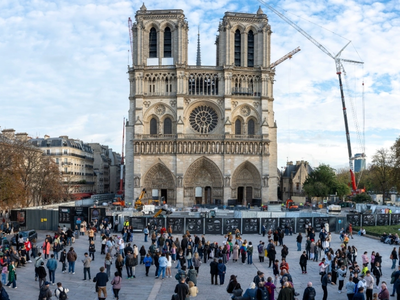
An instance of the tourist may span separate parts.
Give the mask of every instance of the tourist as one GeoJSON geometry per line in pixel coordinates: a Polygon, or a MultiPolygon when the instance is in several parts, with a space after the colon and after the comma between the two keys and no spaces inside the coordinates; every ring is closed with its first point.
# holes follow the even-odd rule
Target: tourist
{"type": "Polygon", "coordinates": [[[219,270],[218,265],[219,265],[216,258],[214,258],[212,262],[210,264],[211,283],[213,286],[213,284],[218,285],[218,278],[219,270]]]}
{"type": "Polygon", "coordinates": [[[252,258],[253,256],[253,246],[251,241],[250,241],[248,246],[247,249],[247,264],[253,264],[252,258]]]}
{"type": "MultiPolygon", "coordinates": [[[[282,288],[279,293],[278,298],[277,300],[293,300],[294,298],[294,290],[291,286],[289,282],[285,282],[282,288]]],[[[259,299],[263,299],[261,298],[256,298],[259,299]]]]}
{"type": "Polygon", "coordinates": [[[99,300],[101,299],[105,299],[107,298],[107,293],[106,284],[108,281],[108,277],[106,273],[104,272],[106,268],[102,267],[100,269],[100,272],[96,274],[95,278],[92,280],[96,283],[98,291],[98,296],[99,300]],[[105,296],[102,298],[102,293],[105,296]]]}
{"type": "Polygon", "coordinates": [[[192,297],[196,297],[198,293],[198,288],[199,287],[195,286],[195,284],[191,281],[188,282],[189,288],[189,296],[192,297]]]}
{"type": "Polygon", "coordinates": [[[143,261],[144,263],[146,272],[145,275],[148,276],[149,270],[152,264],[152,259],[149,252],[148,254],[147,252],[147,254],[143,261]]]}
{"type": "Polygon", "coordinates": [[[315,300],[316,292],[314,288],[312,286],[312,282],[308,282],[307,286],[304,291],[303,296],[303,300],[315,300]]]}
{"type": "Polygon", "coordinates": [[[94,253],[96,252],[95,245],[94,241],[92,240],[91,239],[89,246],[89,256],[92,260],[93,261],[95,260],[95,256],[94,253]]]}
{"type": "Polygon", "coordinates": [[[70,249],[67,254],[67,260],[69,264],[69,268],[68,272],[72,274],[75,274],[75,264],[77,257],[77,256],[76,252],[75,252],[73,247],[70,247],[70,249]]]}
{"type": "Polygon", "coordinates": [[[48,270],[49,277],[49,281],[54,285],[55,285],[55,274],[57,267],[57,261],[54,254],[51,254],[51,258],[47,261],[46,266],[48,270]]]}
{"type": "Polygon", "coordinates": [[[39,299],[51,299],[52,295],[52,293],[49,288],[51,282],[45,281],[43,285],[43,286],[40,287],[39,296],[38,300],[39,299]]]}
{"type": "Polygon", "coordinates": [[[327,286],[329,284],[335,285],[331,280],[331,275],[333,275],[329,272],[330,273],[325,274],[322,279],[322,283],[323,295],[323,300],[327,300],[328,295],[327,286]]]}
{"type": "MultiPolygon", "coordinates": [[[[12,283],[12,287],[15,289],[17,288],[16,284],[16,280],[15,269],[16,269],[15,264],[12,260],[8,267],[8,281],[7,286],[10,287],[12,283]]],[[[41,262],[41,264],[44,264],[44,262],[41,262]]]]}
{"type": "Polygon", "coordinates": [[[188,273],[188,277],[187,275],[188,280],[193,282],[196,287],[197,285],[197,273],[195,269],[194,270],[193,266],[190,266],[188,273]]]}
{"type": "Polygon", "coordinates": [[[159,257],[158,262],[159,266],[158,268],[158,272],[156,276],[156,278],[160,278],[159,277],[162,273],[162,279],[166,278],[165,277],[165,274],[168,261],[164,253],[159,257]]]}
{"type": "Polygon", "coordinates": [[[121,288],[122,284],[122,278],[119,273],[120,272],[116,272],[115,271],[113,280],[111,282],[115,299],[118,300],[119,298],[119,292],[121,288]]]}
{"type": "Polygon", "coordinates": [[[106,270],[107,276],[111,277],[110,274],[111,270],[112,260],[110,253],[107,253],[105,257],[104,263],[106,270]]]}
{"type": "Polygon", "coordinates": [[[367,300],[372,300],[372,297],[375,280],[371,275],[371,272],[369,271],[367,271],[365,276],[364,279],[366,287],[366,294],[367,300]]]}
{"type": "Polygon", "coordinates": [[[84,281],[89,280],[91,280],[91,275],[90,271],[91,259],[88,255],[87,251],[85,254],[84,252],[84,259],[82,261],[83,265],[84,281]],[[88,273],[88,277],[87,279],[87,275],[88,273]]]}
{"type": "Polygon", "coordinates": [[[348,300],[352,300],[355,293],[356,285],[353,281],[353,277],[351,276],[350,276],[348,282],[346,284],[345,289],[346,287],[346,292],[348,299],[348,300]]]}
{"type": "Polygon", "coordinates": [[[120,254],[118,254],[116,259],[115,262],[115,266],[121,277],[122,277],[122,271],[124,264],[124,259],[122,255],[120,254]]]}
{"type": "Polygon", "coordinates": [[[233,248],[233,253],[232,258],[233,262],[237,262],[238,260],[239,255],[239,251],[240,247],[237,242],[236,242],[233,248]]]}
{"type": "Polygon", "coordinates": [[[44,266],[44,262],[41,262],[39,267],[38,268],[37,273],[38,271],[39,283],[39,288],[41,288],[43,284],[46,280],[47,273],[44,266]]]}
{"type": "Polygon", "coordinates": [[[185,279],[183,278],[181,278],[179,282],[176,286],[174,291],[179,297],[179,299],[186,299],[189,294],[189,288],[185,282],[185,279]]]}
{"type": "Polygon", "coordinates": [[[297,247],[297,251],[301,251],[301,246],[302,240],[303,238],[301,233],[299,232],[297,237],[296,238],[297,247]]]}
{"type": "Polygon", "coordinates": [[[307,274],[307,263],[308,259],[306,251],[303,251],[302,256],[301,254],[299,262],[302,272],[302,274],[307,274]]]}
{"type": "Polygon", "coordinates": [[[365,300],[364,292],[364,288],[362,287],[361,286],[358,290],[358,292],[354,294],[353,299],[354,300],[365,300]]]}

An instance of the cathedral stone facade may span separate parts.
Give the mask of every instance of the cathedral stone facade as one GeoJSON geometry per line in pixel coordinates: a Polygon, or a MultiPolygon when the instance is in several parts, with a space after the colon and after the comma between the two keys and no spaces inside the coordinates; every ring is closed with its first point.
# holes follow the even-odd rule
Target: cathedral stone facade
{"type": "Polygon", "coordinates": [[[270,68],[270,42],[271,30],[267,17],[260,8],[256,14],[226,12],[219,25],[216,40],[216,66],[201,66],[199,58],[196,65],[188,65],[188,23],[182,10],[149,10],[143,5],[136,14],[132,29],[133,44],[132,65],[129,69],[130,92],[129,99],[129,117],[126,127],[126,162],[125,195],[127,202],[134,202],[144,187],[147,191],[147,198],[164,198],[167,203],[179,207],[201,204],[228,204],[228,200],[236,200],[237,204],[258,204],[277,199],[277,130],[274,118],[273,101],[274,70],[270,68]]]}

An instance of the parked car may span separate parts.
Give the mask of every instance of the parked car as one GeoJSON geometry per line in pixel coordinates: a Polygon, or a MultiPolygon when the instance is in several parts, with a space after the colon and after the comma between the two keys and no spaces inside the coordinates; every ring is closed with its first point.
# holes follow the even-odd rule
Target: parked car
{"type": "MultiPolygon", "coordinates": [[[[37,239],[37,232],[34,230],[29,230],[25,231],[20,231],[18,234],[19,237],[21,234],[25,242],[28,237],[30,239],[28,240],[37,239]]],[[[11,243],[12,245],[16,245],[15,235],[11,239],[11,243]]]]}

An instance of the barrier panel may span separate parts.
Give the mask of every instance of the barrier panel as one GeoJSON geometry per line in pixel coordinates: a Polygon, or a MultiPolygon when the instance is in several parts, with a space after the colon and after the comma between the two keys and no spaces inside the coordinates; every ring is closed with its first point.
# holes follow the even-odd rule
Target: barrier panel
{"type": "Polygon", "coordinates": [[[325,225],[327,222],[329,225],[329,221],[328,217],[314,217],[314,227],[313,225],[316,234],[318,234],[325,225]]]}
{"type": "Polygon", "coordinates": [[[222,218],[206,218],[205,221],[205,233],[208,234],[221,234],[222,232],[222,218]]]}
{"type": "Polygon", "coordinates": [[[329,228],[329,232],[337,232],[339,230],[340,232],[340,229],[337,228],[337,218],[335,217],[329,217],[328,220],[329,228]]]}
{"type": "Polygon", "coordinates": [[[389,224],[389,214],[379,214],[375,216],[377,217],[376,222],[377,226],[388,226],[389,224]]]}
{"type": "Polygon", "coordinates": [[[348,214],[347,217],[347,223],[349,224],[351,223],[353,227],[357,227],[361,226],[361,214],[348,214]]]}
{"type": "Polygon", "coordinates": [[[285,235],[287,235],[289,231],[289,230],[291,226],[293,233],[295,229],[295,218],[281,218],[279,219],[280,227],[283,230],[285,230],[285,235]]]}
{"type": "Polygon", "coordinates": [[[279,218],[262,218],[261,220],[261,224],[265,226],[267,232],[271,229],[273,231],[279,227],[279,218]]]}
{"type": "Polygon", "coordinates": [[[158,230],[163,227],[165,227],[165,219],[163,218],[152,218],[148,217],[150,218],[146,218],[147,222],[148,223],[150,227],[150,231],[153,231],[156,226],[158,230]]]}
{"type": "Polygon", "coordinates": [[[146,225],[146,218],[142,217],[131,217],[130,220],[130,224],[131,224],[134,231],[138,231],[142,232],[146,225]]]}
{"type": "Polygon", "coordinates": [[[375,226],[375,215],[371,214],[363,214],[362,217],[362,226],[375,226]]]}
{"type": "Polygon", "coordinates": [[[172,226],[172,233],[175,234],[183,234],[185,233],[184,222],[184,218],[174,218],[168,217],[167,220],[167,228],[169,228],[169,226],[172,226]]]}
{"type": "Polygon", "coordinates": [[[204,226],[204,219],[202,218],[186,218],[186,230],[187,230],[192,234],[203,234],[204,226]]]}
{"type": "Polygon", "coordinates": [[[252,234],[259,233],[259,218],[244,218],[242,222],[243,222],[242,229],[242,233],[245,234],[252,234]]]}
{"type": "Polygon", "coordinates": [[[305,233],[305,225],[307,224],[311,225],[312,223],[312,218],[305,218],[299,217],[301,218],[297,218],[296,227],[296,233],[302,232],[300,233],[305,233]]]}
{"type": "Polygon", "coordinates": [[[400,224],[400,214],[392,214],[390,215],[391,223],[390,221],[391,225],[396,225],[400,224]]]}
{"type": "Polygon", "coordinates": [[[234,234],[236,229],[238,228],[241,232],[241,219],[239,218],[234,218],[230,219],[228,218],[224,218],[223,221],[223,233],[226,234],[229,232],[232,234],[234,234]]]}

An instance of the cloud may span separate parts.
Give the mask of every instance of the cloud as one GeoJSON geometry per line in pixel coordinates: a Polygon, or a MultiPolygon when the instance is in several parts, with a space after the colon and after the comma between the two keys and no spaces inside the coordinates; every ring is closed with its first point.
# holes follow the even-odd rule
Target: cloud
{"type": "MultiPolygon", "coordinates": [[[[139,1],[89,0],[38,0],[16,1],[6,0],[0,2],[0,51],[2,58],[0,73],[0,125],[4,128],[14,128],[18,131],[26,131],[32,136],[48,134],[52,136],[67,135],[89,142],[105,143],[121,152],[122,117],[127,115],[129,87],[127,72],[129,43],[127,17],[134,19],[135,12],[143,3],[139,1]]],[[[351,106],[352,102],[362,129],[362,97],[364,95],[367,156],[371,157],[377,148],[390,146],[400,134],[398,115],[400,88],[400,62],[397,58],[397,51],[400,47],[400,5],[398,1],[291,0],[267,2],[286,15],[335,55],[349,40],[353,41],[343,52],[342,57],[366,62],[362,68],[345,64],[350,88],[358,97],[352,101],[346,97],[351,135],[355,153],[358,148],[351,106]],[[364,80],[364,93],[361,85],[364,80]]],[[[304,159],[315,165],[322,163],[346,166],[348,159],[340,95],[334,61],[266,7],[262,7],[269,19],[272,29],[271,61],[276,60],[298,46],[303,50],[277,67],[274,88],[274,107],[278,128],[278,142],[279,166],[285,164],[287,158],[294,161],[304,159]]],[[[215,65],[215,41],[219,22],[225,11],[257,12],[259,2],[216,0],[185,1],[179,0],[167,5],[163,2],[146,3],[148,9],[182,8],[189,23],[189,64],[195,64],[198,26],[201,34],[202,65],[215,65]]]]}

